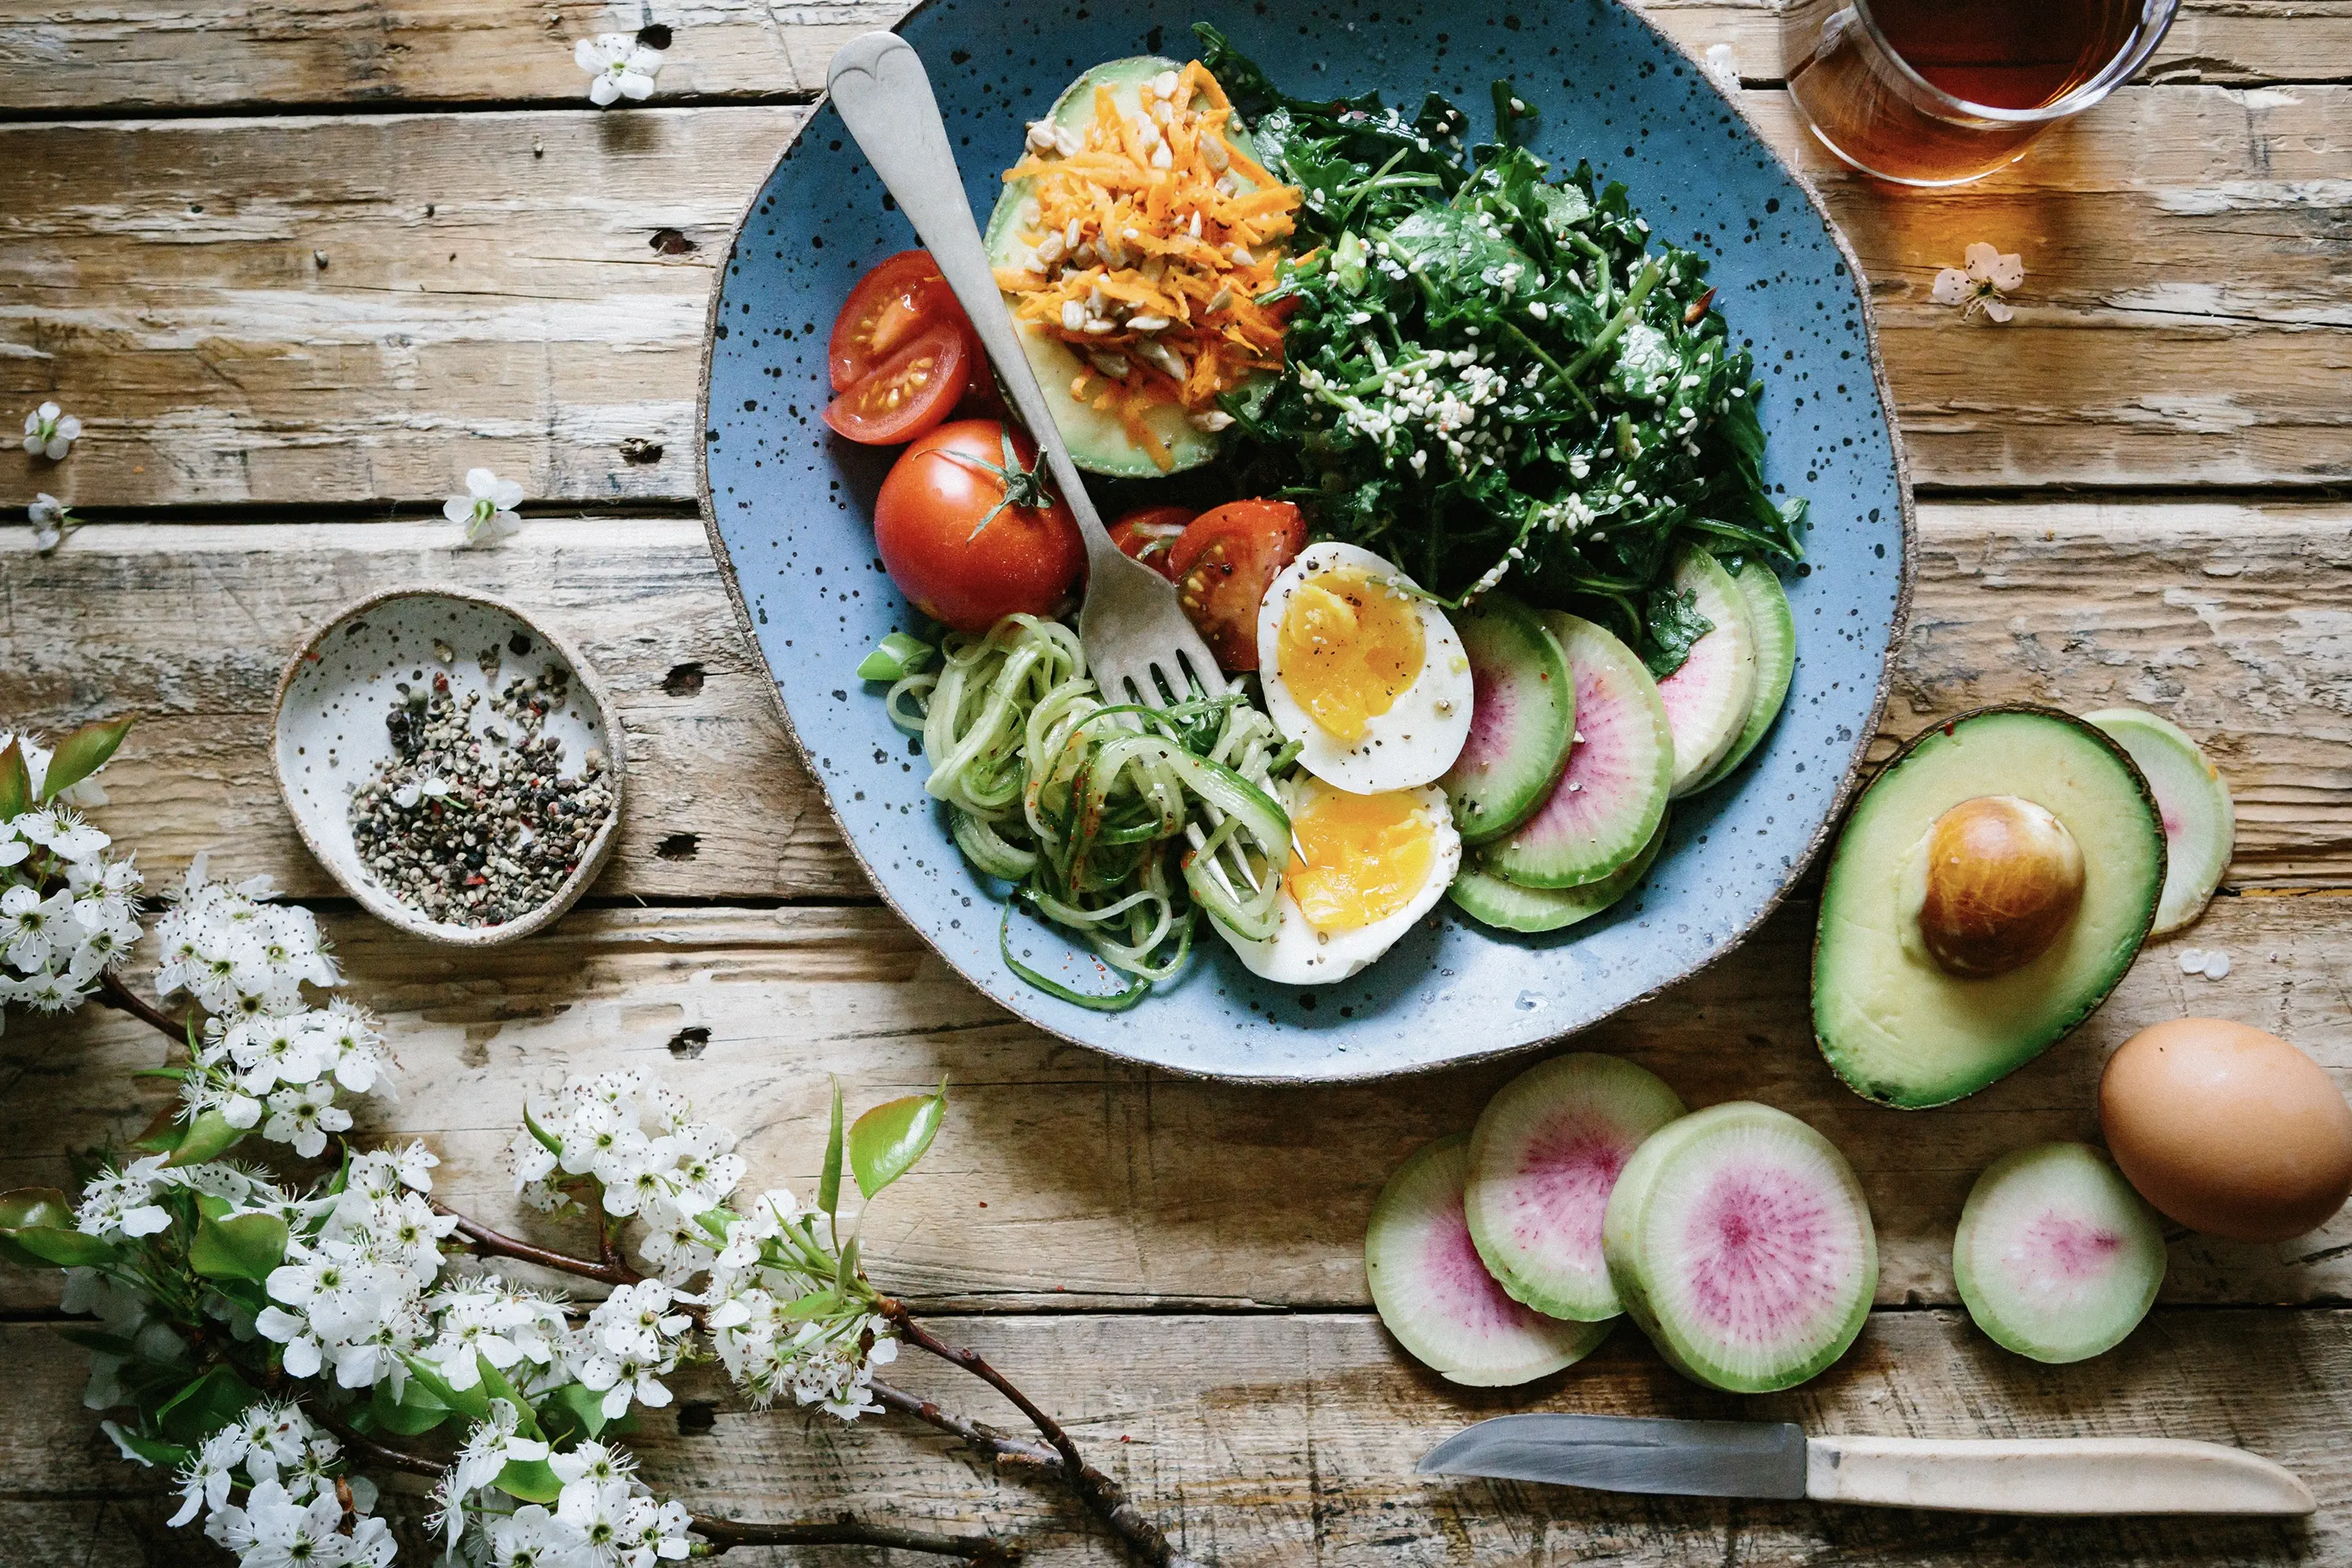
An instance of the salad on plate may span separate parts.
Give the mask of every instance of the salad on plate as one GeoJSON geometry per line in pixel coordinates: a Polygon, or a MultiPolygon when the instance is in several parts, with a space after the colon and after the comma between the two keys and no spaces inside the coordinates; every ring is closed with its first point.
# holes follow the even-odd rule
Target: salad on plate
{"type": "Polygon", "coordinates": [[[1134,500],[1110,531],[1122,549],[1164,574],[1233,685],[1118,703],[1097,688],[1072,619],[1086,561],[1076,523],[1003,406],[969,321],[924,251],[892,256],[856,284],[832,330],[830,428],[846,441],[903,447],[877,494],[873,526],[883,568],[927,623],[887,637],[858,668],[919,748],[961,854],[1032,913],[1081,941],[1111,973],[1107,987],[1076,988],[1025,964],[1001,934],[1005,962],[1029,983],[1087,1007],[1126,1008],[1184,969],[1204,923],[1254,974],[1297,986],[1339,980],[1375,962],[1444,898],[1496,929],[1554,932],[1595,916],[1636,888],[1664,844],[1671,802],[1728,780],[1768,731],[1790,685],[1795,631],[1779,574],[1801,561],[1805,504],[1767,488],[1754,356],[1717,310],[1702,256],[1654,238],[1625,190],[1582,164],[1558,175],[1529,149],[1538,117],[1505,81],[1493,85],[1489,134],[1435,92],[1408,114],[1378,98],[1297,99],[1204,25],[1198,59],[1123,58],[1087,70],[1034,124],[1005,126],[1006,165],[985,238],[1003,302],[1076,462],[1134,500]]]}

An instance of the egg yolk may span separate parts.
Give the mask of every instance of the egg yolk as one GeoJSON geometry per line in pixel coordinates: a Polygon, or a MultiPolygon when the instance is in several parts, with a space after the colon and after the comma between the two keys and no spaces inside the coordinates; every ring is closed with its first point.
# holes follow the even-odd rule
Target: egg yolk
{"type": "Polygon", "coordinates": [[[1288,892],[1310,925],[1319,931],[1354,930],[1376,923],[1403,910],[1429,880],[1434,858],[1433,828],[1414,791],[1362,795],[1319,788],[1291,815],[1295,850],[1284,878],[1288,892]]]}
{"type": "Polygon", "coordinates": [[[1361,741],[1372,719],[1385,713],[1419,676],[1425,657],[1422,621],[1416,606],[1360,567],[1338,567],[1305,580],[1293,592],[1278,627],[1276,668],[1291,693],[1318,726],[1342,742],[1361,741]]]}

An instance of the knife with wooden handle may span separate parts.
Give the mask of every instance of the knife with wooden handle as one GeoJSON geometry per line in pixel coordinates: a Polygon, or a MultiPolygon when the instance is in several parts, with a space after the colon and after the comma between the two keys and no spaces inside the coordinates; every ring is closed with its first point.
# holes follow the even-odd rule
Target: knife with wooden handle
{"type": "Polygon", "coordinates": [[[1916,1509],[2037,1515],[2309,1515],[2317,1506],[2306,1484],[2281,1466],[2241,1448],[2200,1441],[2137,1437],[1996,1439],[1815,1436],[1790,1424],[1697,1421],[1539,1413],[1497,1417],[1471,1426],[1432,1449],[1416,1467],[1421,1472],[1492,1477],[1641,1493],[1793,1499],[1916,1509]]]}

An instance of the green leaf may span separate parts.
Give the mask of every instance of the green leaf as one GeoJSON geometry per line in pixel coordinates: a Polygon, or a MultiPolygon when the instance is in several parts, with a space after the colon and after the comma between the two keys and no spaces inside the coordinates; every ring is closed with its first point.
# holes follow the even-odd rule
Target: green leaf
{"type": "Polygon", "coordinates": [[[858,1278],[859,1239],[854,1234],[842,1247],[836,1259],[835,1288],[845,1296],[852,1291],[858,1278]]]}
{"type": "Polygon", "coordinates": [[[376,1383],[373,1390],[370,1407],[375,1419],[383,1428],[402,1436],[416,1436],[439,1426],[451,1414],[447,1406],[425,1388],[419,1379],[408,1378],[399,1399],[393,1398],[389,1381],[376,1383]]]}
{"type": "Polygon", "coordinates": [[[497,1487],[525,1502],[550,1504],[556,1502],[562,1489],[562,1482],[544,1459],[538,1460],[509,1460],[494,1482],[497,1487]]]}
{"type": "Polygon", "coordinates": [[[91,1267],[112,1261],[119,1256],[117,1247],[102,1238],[63,1226],[28,1226],[5,1232],[6,1240],[44,1263],[60,1267],[91,1267]]]}
{"type": "Polygon", "coordinates": [[[202,1216],[188,1249],[188,1265],[195,1274],[208,1279],[263,1281],[284,1261],[288,1242],[288,1226],[273,1214],[251,1213],[226,1219],[202,1216]]]}
{"type": "Polygon", "coordinates": [[[0,822],[10,821],[32,809],[32,791],[19,738],[12,737],[7,746],[0,751],[0,822]]]}
{"type": "Polygon", "coordinates": [[[190,1448],[144,1436],[129,1430],[116,1421],[100,1422],[101,1428],[128,1457],[134,1457],[152,1466],[174,1471],[188,1462],[192,1456],[190,1448]]]}
{"type": "Polygon", "coordinates": [[[53,800],[62,792],[93,773],[113,755],[136,716],[127,714],[116,720],[91,721],[65,737],[56,747],[45,776],[43,800],[53,800]]]}
{"type": "Polygon", "coordinates": [[[904,633],[895,632],[889,634],[861,660],[855,672],[861,680],[894,682],[919,670],[931,660],[935,651],[931,647],[904,633]]]}
{"type": "Polygon", "coordinates": [[[722,1248],[727,1243],[727,1226],[740,1217],[731,1208],[719,1206],[703,1211],[695,1216],[697,1225],[722,1248]]]}
{"type": "Polygon", "coordinates": [[[62,1192],[55,1188],[27,1187],[0,1193],[0,1230],[13,1230],[30,1226],[70,1228],[73,1223],[71,1207],[62,1192]]]}
{"type": "Polygon", "coordinates": [[[180,1105],[173,1103],[160,1110],[143,1131],[131,1142],[131,1147],[143,1153],[168,1153],[176,1149],[185,1135],[185,1128],[179,1119],[180,1105]]]}
{"type": "Polygon", "coordinates": [[[158,1410],[155,1422],[172,1440],[194,1447],[216,1431],[234,1423],[259,1396],[233,1366],[222,1362],[186,1385],[158,1410]]]}
{"type": "Polygon", "coordinates": [[[829,1131],[818,1196],[818,1208],[831,1217],[837,1213],[844,1152],[844,1110],[841,1086],[837,1075],[831,1077],[832,1099],[829,1131]]]}
{"type": "Polygon", "coordinates": [[[548,1396],[541,1413],[546,1430],[559,1441],[581,1437],[593,1438],[604,1431],[608,1422],[603,1408],[603,1394],[575,1381],[561,1385],[548,1396]]]}
{"type": "Polygon", "coordinates": [[[845,1304],[845,1299],[841,1290],[832,1286],[807,1293],[786,1305],[780,1315],[787,1321],[803,1321],[832,1315],[845,1304]]]}
{"type": "Polygon", "coordinates": [[[847,1134],[847,1156],[859,1190],[869,1201],[910,1169],[929,1147],[943,1117],[947,1081],[943,1079],[940,1090],[933,1095],[903,1098],[877,1106],[858,1117],[847,1134]]]}
{"type": "Polygon", "coordinates": [[[482,1388],[490,1398],[504,1400],[515,1407],[519,1415],[517,1429],[524,1437],[541,1441],[544,1436],[532,1406],[512,1385],[497,1366],[478,1352],[477,1362],[482,1388]]]}
{"type": "Polygon", "coordinates": [[[95,1352],[129,1359],[142,1353],[134,1342],[123,1337],[80,1326],[69,1324],[54,1330],[59,1337],[95,1352]]]}
{"type": "Polygon", "coordinates": [[[546,1131],[533,1117],[526,1097],[523,1108],[523,1118],[527,1129],[536,1140],[549,1152],[561,1156],[563,1148],[561,1141],[546,1131]]]}
{"type": "Polygon", "coordinates": [[[463,1391],[455,1389],[434,1364],[413,1354],[404,1354],[403,1359],[414,1378],[423,1383],[427,1391],[446,1405],[475,1421],[488,1419],[489,1415],[488,1394],[478,1385],[463,1391]]]}
{"type": "Polygon", "coordinates": [[[167,1169],[205,1163],[216,1158],[240,1141],[246,1132],[229,1124],[218,1110],[205,1110],[190,1123],[165,1164],[167,1169]]]}

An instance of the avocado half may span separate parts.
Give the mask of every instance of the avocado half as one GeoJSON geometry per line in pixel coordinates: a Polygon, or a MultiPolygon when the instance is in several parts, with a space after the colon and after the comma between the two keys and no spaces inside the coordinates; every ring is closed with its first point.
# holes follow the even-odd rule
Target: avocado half
{"type": "MultiPolygon", "coordinates": [[[[1077,468],[1118,478],[1157,479],[1164,474],[1111,412],[1097,410],[1071,396],[1069,388],[1087,364],[1064,342],[1016,318],[1016,334],[1077,468]]],[[[1180,62],[1159,57],[1136,57],[1100,64],[1077,78],[1057,100],[1047,116],[1056,126],[1081,132],[1093,121],[1096,87],[1108,87],[1123,114],[1140,112],[1139,86],[1162,72],[1181,70],[1180,62]]],[[[983,239],[992,267],[1020,266],[1029,252],[1020,238],[1037,217],[1034,180],[1007,183],[989,219],[983,239]]],[[[1152,409],[1144,419],[1172,457],[1171,473],[1201,466],[1217,454],[1219,439],[1192,426],[1181,407],[1171,403],[1152,409]]],[[[1249,152],[1247,142],[1235,140],[1230,123],[1226,141],[1238,151],[1249,152]]]]}
{"type": "Polygon", "coordinates": [[[2051,708],[2014,704],[1978,710],[1933,727],[1907,743],[1861,795],[1832,852],[1822,893],[1813,960],[1812,1012],[1818,1045],[1835,1073],[1863,1097],[1900,1109],[1931,1109],[1976,1092],[2039,1056],[2097,1008],[2128,968],[2151,928],[2166,876],[2166,840],[2154,795],[2128,753],[2094,725],[2051,708]],[[2065,932],[2021,968],[1987,978],[1957,978],[1937,964],[1917,939],[1904,874],[1937,818],[1960,802],[1982,795],[2016,795],[2050,810],[2074,837],[2085,864],[2082,901],[2065,932]]]}

